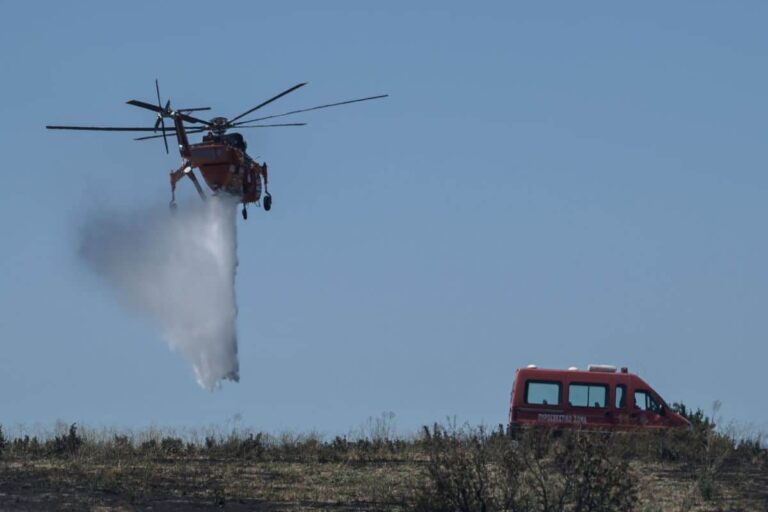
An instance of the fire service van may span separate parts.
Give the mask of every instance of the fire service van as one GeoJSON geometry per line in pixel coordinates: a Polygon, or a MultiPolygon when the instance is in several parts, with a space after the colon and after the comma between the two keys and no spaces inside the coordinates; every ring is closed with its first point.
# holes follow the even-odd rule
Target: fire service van
{"type": "Polygon", "coordinates": [[[517,370],[512,389],[509,416],[509,424],[511,428],[529,425],[578,428],[617,429],[655,429],[677,427],[690,428],[690,422],[682,416],[670,409],[658,393],[641,378],[624,368],[619,371],[614,365],[589,365],[587,371],[572,367],[567,370],[543,369],[530,365],[517,370]]]}

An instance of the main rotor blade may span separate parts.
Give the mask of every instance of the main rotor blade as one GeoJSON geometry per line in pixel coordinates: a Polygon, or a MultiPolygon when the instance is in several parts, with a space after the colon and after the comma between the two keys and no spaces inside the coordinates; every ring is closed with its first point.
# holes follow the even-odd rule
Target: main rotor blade
{"type": "Polygon", "coordinates": [[[302,109],[292,111],[280,114],[262,117],[244,121],[232,125],[234,126],[238,126],[242,124],[280,117],[315,110],[348,104],[365,101],[388,97],[388,94],[351,100],[302,109]]]}
{"type": "Polygon", "coordinates": [[[296,85],[260,104],[253,108],[229,120],[230,124],[239,119],[261,108],[274,101],[307,84],[308,83],[304,82],[296,85]]]}
{"type": "Polygon", "coordinates": [[[163,117],[160,118],[161,122],[163,140],[167,155],[169,152],[168,143],[167,141],[166,130],[163,117]]]}
{"type": "Polygon", "coordinates": [[[162,108],[162,104],[159,90],[159,86],[158,79],[155,80],[155,81],[158,104],[158,107],[162,108]]]}
{"type": "MultiPolygon", "coordinates": [[[[158,79],[155,80],[157,99],[157,106],[162,109],[162,104],[159,90],[159,86],[158,79]]],[[[154,125],[155,131],[158,128],[163,120],[163,113],[157,112],[157,118],[154,125]]],[[[170,99],[168,103],[170,105],[170,99]]]]}
{"type": "Polygon", "coordinates": [[[47,125],[46,128],[49,129],[72,130],[93,131],[154,131],[157,129],[150,127],[104,127],[82,126],[67,126],[51,125],[47,125]]]}
{"type": "MultiPolygon", "coordinates": [[[[130,100],[125,103],[135,106],[163,114],[164,110],[161,108],[151,104],[137,100],[130,100]]],[[[199,123],[204,124],[207,126],[211,124],[210,122],[187,115],[179,112],[178,114],[181,119],[188,122],[193,123],[199,123]]]]}
{"type": "MultiPolygon", "coordinates": [[[[194,128],[192,129],[186,130],[186,134],[191,134],[203,132],[208,130],[208,128],[194,128]]],[[[146,136],[133,139],[139,141],[140,141],[153,139],[163,137],[163,135],[154,135],[150,136],[146,136]]],[[[167,129],[166,132],[172,135],[176,134],[176,131],[172,129],[167,129]]]]}
{"type": "MultiPolygon", "coordinates": [[[[305,126],[308,123],[286,123],[282,124],[273,124],[255,125],[243,126],[241,125],[237,128],[255,128],[278,127],[305,126]]],[[[208,130],[208,128],[194,128],[186,131],[188,135],[189,134],[200,133],[208,130]]],[[[133,139],[139,141],[148,140],[162,137],[162,135],[154,135],[150,136],[146,136],[133,139]]],[[[175,129],[166,129],[167,133],[172,134],[176,133],[175,129]]]]}
{"type": "Polygon", "coordinates": [[[198,107],[194,108],[188,108],[180,109],[176,110],[179,112],[187,112],[200,111],[204,111],[211,110],[211,107],[198,107]]]}
{"type": "Polygon", "coordinates": [[[166,154],[169,154],[169,149],[166,134],[164,130],[163,132],[163,140],[166,152],[166,154]]]}
{"type": "Polygon", "coordinates": [[[162,108],[142,101],[136,100],[130,100],[126,102],[126,103],[131,105],[150,110],[154,112],[161,113],[163,112],[162,108]]]}
{"type": "Polygon", "coordinates": [[[253,128],[276,127],[285,127],[300,126],[304,126],[308,123],[283,123],[281,124],[272,124],[250,125],[238,125],[237,127],[238,129],[243,128],[253,128]]]}
{"type": "Polygon", "coordinates": [[[183,120],[192,123],[198,123],[203,124],[207,126],[209,126],[213,124],[208,121],[204,120],[191,116],[182,113],[178,113],[179,117],[183,120]]]}

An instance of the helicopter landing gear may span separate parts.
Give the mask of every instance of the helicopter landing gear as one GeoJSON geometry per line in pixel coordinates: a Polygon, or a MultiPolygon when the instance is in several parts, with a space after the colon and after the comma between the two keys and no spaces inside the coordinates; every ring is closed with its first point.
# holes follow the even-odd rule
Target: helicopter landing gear
{"type": "Polygon", "coordinates": [[[270,211],[272,206],[272,195],[267,192],[265,195],[263,202],[263,206],[265,211],[270,211]]]}
{"type": "Polygon", "coordinates": [[[245,205],[243,205],[241,212],[242,216],[244,220],[247,220],[248,216],[247,210],[245,205]]]}

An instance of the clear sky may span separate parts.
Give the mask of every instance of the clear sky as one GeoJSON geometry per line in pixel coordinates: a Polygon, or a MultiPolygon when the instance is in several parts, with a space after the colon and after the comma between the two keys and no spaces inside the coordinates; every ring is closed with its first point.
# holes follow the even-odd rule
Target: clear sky
{"type": "MultiPolygon", "coordinates": [[[[768,428],[764,378],[768,355],[768,242],[764,227],[768,212],[768,67],[768,5],[764,2],[209,2],[24,2],[1,0],[0,30],[2,187],[0,191],[0,424],[50,424],[58,419],[112,426],[222,424],[239,414],[244,424],[269,430],[343,432],[389,410],[403,431],[454,415],[461,421],[504,423],[514,369],[529,363],[550,367],[604,363],[629,366],[668,399],[707,409],[720,399],[725,418],[768,428]],[[248,131],[249,152],[270,165],[274,209],[239,222],[240,382],[211,393],[196,386],[191,368],[165,345],[156,327],[121,308],[112,290],[87,270],[77,255],[78,230],[86,209],[97,203],[120,209],[151,207],[168,201],[168,171],[179,164],[179,154],[166,155],[160,141],[134,142],[129,134],[46,132],[44,124],[152,125],[153,114],[124,104],[130,98],[153,101],[155,77],[176,106],[212,106],[212,115],[232,116],[301,81],[310,84],[263,110],[266,114],[381,93],[391,98],[294,116],[308,127],[248,131]]],[[[196,198],[186,185],[180,205],[196,198]]]]}

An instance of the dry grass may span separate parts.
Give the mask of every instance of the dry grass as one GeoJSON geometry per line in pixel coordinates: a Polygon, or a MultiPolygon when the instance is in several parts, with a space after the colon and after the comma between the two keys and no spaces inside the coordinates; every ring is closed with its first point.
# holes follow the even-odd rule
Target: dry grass
{"type": "MultiPolygon", "coordinates": [[[[44,437],[0,436],[0,510],[147,510],[197,510],[214,509],[237,510],[412,510],[431,488],[435,464],[447,460],[427,435],[393,440],[391,432],[377,436],[325,439],[315,435],[290,435],[272,436],[242,431],[194,436],[159,431],[124,434],[113,432],[85,432],[61,427],[44,437]]],[[[642,512],[671,511],[768,511],[768,452],[758,444],[740,442],[709,430],[704,434],[644,434],[601,438],[600,443],[608,443],[610,460],[629,461],[628,477],[637,496],[634,509],[642,512]]],[[[475,444],[488,452],[489,475],[498,478],[497,453],[526,454],[523,442],[498,433],[482,434],[475,444]]],[[[456,443],[468,443],[468,434],[478,429],[454,431],[456,443]]],[[[558,435],[551,443],[564,443],[558,435]]]]}
{"type": "Polygon", "coordinates": [[[39,460],[4,462],[0,465],[0,509],[46,510],[65,506],[74,509],[100,507],[104,510],[133,510],[152,504],[155,510],[186,510],[192,508],[222,507],[233,510],[317,510],[331,508],[341,510],[394,510],[400,508],[418,469],[413,465],[387,462],[361,464],[301,462],[218,461],[198,459],[166,461],[138,461],[127,463],[104,463],[64,460],[39,460]]]}

